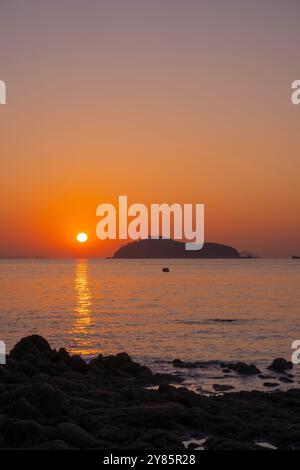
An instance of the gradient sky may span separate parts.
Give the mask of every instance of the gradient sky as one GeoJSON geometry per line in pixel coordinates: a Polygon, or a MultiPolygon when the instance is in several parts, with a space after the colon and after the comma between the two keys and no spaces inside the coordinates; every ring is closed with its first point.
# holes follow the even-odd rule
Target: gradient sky
{"type": "Polygon", "coordinates": [[[0,0],[0,78],[7,83],[7,105],[0,107],[0,151],[1,161],[0,184],[0,256],[109,256],[117,243],[96,240],[96,206],[103,202],[115,203],[119,194],[127,194],[130,202],[204,203],[206,207],[206,240],[225,243],[266,256],[300,254],[300,190],[300,141],[299,136],[300,108],[291,104],[291,82],[300,78],[300,2],[296,0],[204,0],[101,1],[55,0],[0,0]],[[88,231],[91,240],[86,246],[78,245],[74,238],[78,231],[88,231]]]}

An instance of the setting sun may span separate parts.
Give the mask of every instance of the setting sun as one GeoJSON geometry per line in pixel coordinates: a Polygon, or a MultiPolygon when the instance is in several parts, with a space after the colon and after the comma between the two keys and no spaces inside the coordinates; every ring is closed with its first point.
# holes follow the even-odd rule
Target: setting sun
{"type": "Polygon", "coordinates": [[[78,233],[76,237],[77,241],[81,243],[85,243],[88,239],[88,235],[86,233],[82,232],[80,233],[78,233]]]}

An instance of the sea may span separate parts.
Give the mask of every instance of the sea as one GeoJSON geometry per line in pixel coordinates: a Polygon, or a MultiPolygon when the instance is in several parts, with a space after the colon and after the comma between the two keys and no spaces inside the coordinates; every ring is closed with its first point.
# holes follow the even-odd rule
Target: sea
{"type": "Polygon", "coordinates": [[[42,334],[54,348],[65,347],[73,354],[80,354],[87,361],[99,353],[107,355],[125,351],[138,361],[150,367],[156,372],[172,373],[183,381],[184,385],[200,393],[215,393],[218,385],[229,385],[233,391],[283,389],[300,386],[300,366],[295,365],[290,374],[293,382],[287,384],[280,374],[275,374],[267,368],[275,358],[280,357],[290,360],[293,352],[292,343],[300,338],[300,260],[288,259],[194,259],[136,260],[114,259],[76,259],[72,260],[28,259],[1,259],[0,264],[0,340],[4,341],[8,352],[24,335],[42,334]],[[238,362],[253,363],[262,370],[261,376],[250,377],[222,371],[221,363],[238,362]],[[200,362],[202,367],[173,367],[174,358],[191,363],[200,362]],[[169,272],[162,272],[163,267],[169,267],[169,272]]]}

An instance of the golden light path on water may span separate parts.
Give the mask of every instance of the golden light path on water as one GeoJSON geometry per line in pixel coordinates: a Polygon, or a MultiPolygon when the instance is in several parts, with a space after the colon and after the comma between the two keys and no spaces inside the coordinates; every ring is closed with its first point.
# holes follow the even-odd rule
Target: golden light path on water
{"type": "Polygon", "coordinates": [[[93,354],[97,351],[88,347],[90,343],[89,336],[93,331],[93,325],[91,313],[92,297],[91,291],[89,287],[89,271],[88,260],[84,259],[80,259],[76,261],[74,285],[75,284],[76,305],[74,310],[75,316],[73,327],[71,333],[74,337],[74,341],[76,344],[76,352],[80,354],[93,354]],[[78,352],[78,346],[80,350],[78,352]]]}

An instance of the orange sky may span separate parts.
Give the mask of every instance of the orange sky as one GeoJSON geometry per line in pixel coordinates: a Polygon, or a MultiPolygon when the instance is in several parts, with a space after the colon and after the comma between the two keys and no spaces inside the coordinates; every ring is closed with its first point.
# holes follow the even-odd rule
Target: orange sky
{"type": "Polygon", "coordinates": [[[118,243],[96,240],[96,206],[103,202],[116,203],[119,195],[127,194],[130,202],[205,203],[206,239],[225,243],[266,256],[300,254],[299,130],[300,108],[290,104],[291,82],[300,78],[299,61],[299,37],[300,7],[297,1],[280,2],[276,0],[256,1],[216,0],[199,2],[189,1],[114,1],[110,2],[69,0],[57,2],[22,1],[1,2],[0,13],[0,78],[7,83],[7,105],[0,107],[0,153],[1,157],[0,190],[0,256],[110,256],[118,243]],[[85,246],[77,244],[75,237],[78,231],[88,231],[91,240],[85,246]]]}

